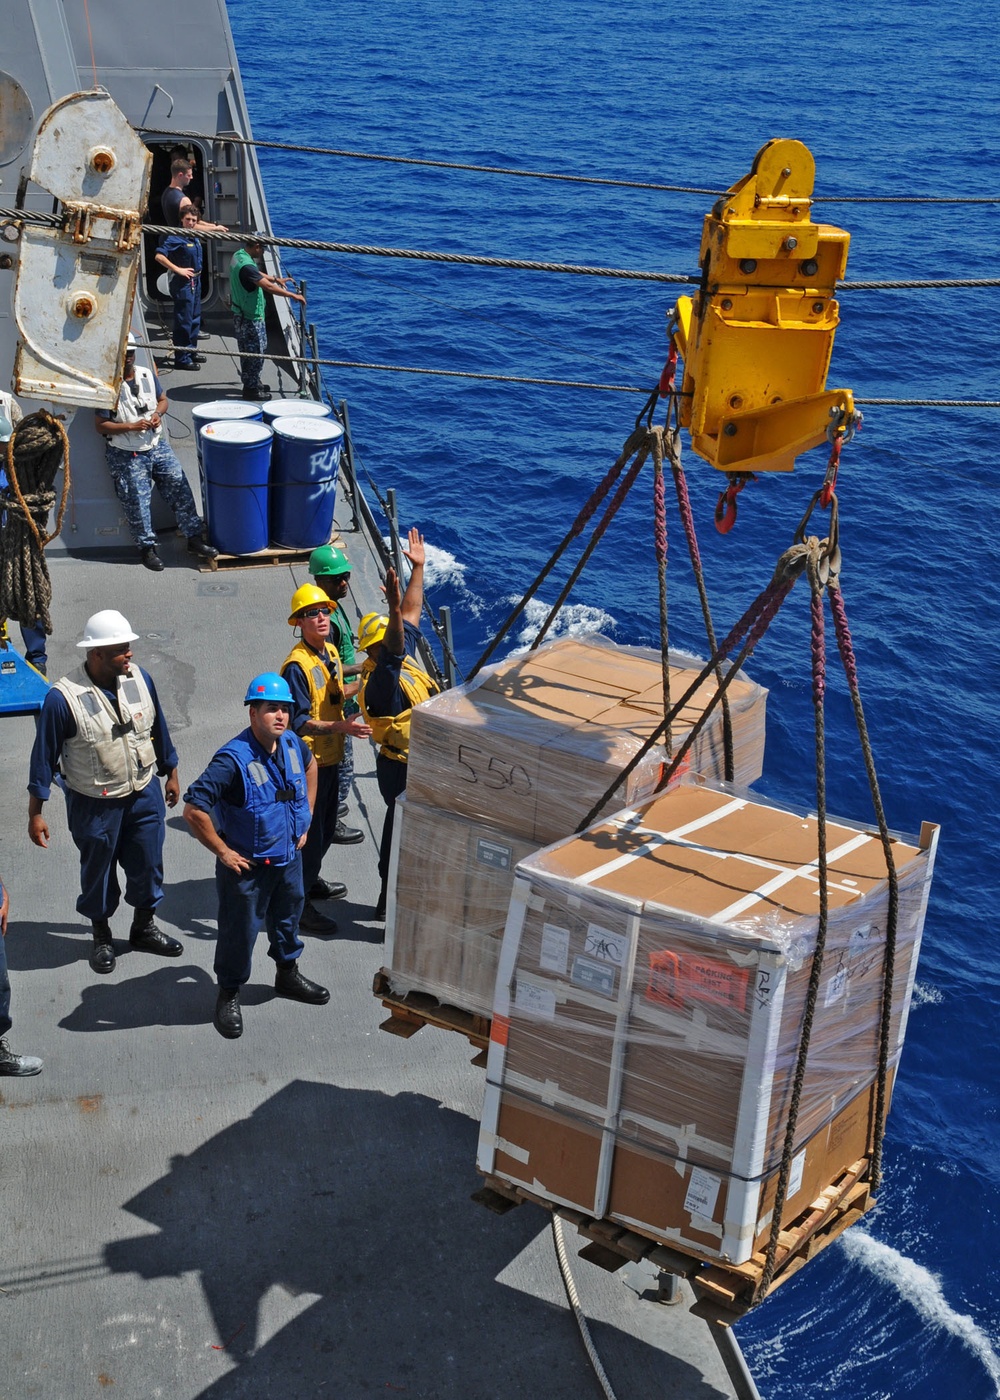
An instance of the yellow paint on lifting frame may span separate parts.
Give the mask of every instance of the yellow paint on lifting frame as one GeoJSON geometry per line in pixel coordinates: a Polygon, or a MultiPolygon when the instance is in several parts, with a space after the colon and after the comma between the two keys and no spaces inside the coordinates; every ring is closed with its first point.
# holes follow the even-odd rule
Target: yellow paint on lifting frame
{"type": "Polygon", "coordinates": [[[817,445],[854,413],[850,389],[824,390],[840,311],[833,292],[845,272],[850,235],[844,230],[810,221],[815,162],[806,146],[795,140],[773,139],[758,151],[751,172],[728,191],[705,217],[700,252],[703,281],[698,296],[678,298],[672,335],[684,365],[679,422],[690,431],[693,450],[719,469],[731,473],[792,470],[797,455],[817,445]]]}

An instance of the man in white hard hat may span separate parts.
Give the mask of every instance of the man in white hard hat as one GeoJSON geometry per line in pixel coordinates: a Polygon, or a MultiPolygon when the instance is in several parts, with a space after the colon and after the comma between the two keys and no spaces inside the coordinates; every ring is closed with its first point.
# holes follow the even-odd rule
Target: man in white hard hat
{"type": "Polygon", "coordinates": [[[69,831],[80,853],[81,891],[76,907],[92,924],[94,941],[89,963],[96,973],[111,973],[116,963],[110,923],[122,895],[116,870],[119,865],[125,876],[125,901],[135,909],[128,942],[132,948],[167,957],[181,956],[182,944],[159,929],[153,915],[163,896],[164,793],[156,775],[165,776],[165,805],[175,807],[180,793],[176,754],[151,676],[132,662],[131,644],[138,637],[125,617],[115,610],[104,610],[88,618],[79,647],[87,653],[84,664],[50,688],[39,717],[29,774],[29,837],[36,846],[47,849],[51,835],[42,812],[58,770],[65,793],[69,831]]]}
{"type": "Polygon", "coordinates": [[[151,522],[151,497],[154,484],[174,514],[179,528],[186,535],[188,551],[199,558],[215,558],[218,551],[205,540],[203,521],[198,514],[191,488],[175,453],[163,436],[162,418],[167,409],[167,397],[154,370],[135,365],[136,343],[131,332],[127,339],[123,382],[114,411],[96,410],[96,429],[106,439],[105,450],[107,464],[133,540],[139,549],[143,566],[152,571],[162,571],[165,566],[157,551],[157,537],[151,522]]]}

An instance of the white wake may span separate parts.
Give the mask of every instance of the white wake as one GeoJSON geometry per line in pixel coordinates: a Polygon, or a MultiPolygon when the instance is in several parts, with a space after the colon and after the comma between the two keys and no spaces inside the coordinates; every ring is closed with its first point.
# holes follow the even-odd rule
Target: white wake
{"type": "Polygon", "coordinates": [[[842,1237],[841,1244],[849,1259],[872,1272],[880,1281],[895,1288],[904,1300],[910,1303],[927,1323],[958,1338],[981,1362],[995,1385],[1000,1397],[1000,1360],[989,1337],[971,1317],[956,1312],[945,1298],[939,1279],[927,1269],[855,1226],[842,1237]]]}

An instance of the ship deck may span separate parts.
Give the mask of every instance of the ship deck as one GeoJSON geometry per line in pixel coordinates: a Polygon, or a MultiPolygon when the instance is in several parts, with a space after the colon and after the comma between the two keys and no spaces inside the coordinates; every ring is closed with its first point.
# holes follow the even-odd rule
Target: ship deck
{"type": "MultiPolygon", "coordinates": [[[[474,1164],[483,1075],[465,1038],[428,1027],[406,1041],[379,1032],[384,1013],[370,990],[382,960],[382,926],[372,921],[381,808],[370,745],[355,741],[356,779],[349,822],[367,833],[364,845],[332,848],[324,874],[348,882],[348,898],[326,908],[341,924],[336,937],[307,936],[302,970],[331,989],[331,1003],[319,1009],[276,998],[263,936],[244,997],[245,1034],[229,1043],[213,1029],[215,896],[212,856],[190,836],[178,810],[168,815],[161,924],[185,944],[182,958],[164,961],[127,948],[129,911],[123,906],[112,921],[120,954],[113,974],[97,977],[88,966],[89,926],[75,911],[77,861],[58,793],[45,808],[53,839],[45,852],[28,841],[25,786],[34,719],[0,718],[5,797],[0,818],[0,863],[13,900],[7,948],[13,988],[11,1047],[45,1057],[41,1077],[0,1080],[0,1158],[7,1240],[0,1276],[4,1400],[109,1395],[177,1400],[394,1394],[467,1400],[544,1394],[556,1400],[599,1394],[560,1277],[546,1213],[528,1204],[499,1219],[469,1199],[479,1183],[474,1164]]],[[[54,597],[49,675],[57,678],[79,662],[76,643],[87,615],[106,606],[122,610],[140,635],[133,652],[157,684],[181,759],[181,790],[244,722],[241,698],[251,674],[279,666],[288,648],[287,599],[308,576],[304,563],[199,572],[177,536],[164,537],[165,573],[151,574],[130,558],[73,557],[57,540],[48,550],[54,597]]],[[[718,1400],[738,1394],[706,1323],[624,1286],[621,1279],[575,1258],[575,1232],[567,1229],[573,1272],[599,1353],[617,1395],[634,1400],[718,1400]]],[[[212,358],[199,375],[162,372],[171,403],[170,435],[193,481],[197,481],[190,404],[233,393],[232,361],[212,358]]],[[[355,617],[380,601],[374,557],[341,510],[338,519],[354,568],[349,609],[355,617]]],[[[205,349],[228,346],[217,334],[205,349]]]]}

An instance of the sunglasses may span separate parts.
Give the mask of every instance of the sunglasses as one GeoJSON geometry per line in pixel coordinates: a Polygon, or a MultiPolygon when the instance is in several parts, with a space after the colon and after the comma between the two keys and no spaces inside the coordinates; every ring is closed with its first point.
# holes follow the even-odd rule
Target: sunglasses
{"type": "Polygon", "coordinates": [[[298,616],[304,619],[315,619],[321,617],[330,617],[332,609],[318,606],[303,611],[298,616]]]}

